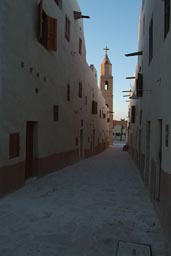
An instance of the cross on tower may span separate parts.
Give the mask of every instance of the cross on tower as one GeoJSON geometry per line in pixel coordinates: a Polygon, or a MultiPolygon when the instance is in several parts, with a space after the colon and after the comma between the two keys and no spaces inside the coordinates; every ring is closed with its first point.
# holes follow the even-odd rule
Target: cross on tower
{"type": "Polygon", "coordinates": [[[106,51],[106,56],[108,51],[109,51],[109,47],[108,49],[106,45],[106,48],[103,49],[106,51]]]}

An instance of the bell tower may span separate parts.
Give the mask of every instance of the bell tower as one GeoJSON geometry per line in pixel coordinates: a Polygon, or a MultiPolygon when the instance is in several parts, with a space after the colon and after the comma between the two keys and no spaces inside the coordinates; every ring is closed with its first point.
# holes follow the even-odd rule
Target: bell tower
{"type": "Polygon", "coordinates": [[[107,53],[109,50],[107,47],[103,50],[105,50],[105,55],[103,61],[101,65],[100,80],[100,88],[103,96],[106,102],[106,104],[109,110],[109,144],[112,144],[113,140],[113,82],[112,69],[112,65],[110,61],[107,53]]]}

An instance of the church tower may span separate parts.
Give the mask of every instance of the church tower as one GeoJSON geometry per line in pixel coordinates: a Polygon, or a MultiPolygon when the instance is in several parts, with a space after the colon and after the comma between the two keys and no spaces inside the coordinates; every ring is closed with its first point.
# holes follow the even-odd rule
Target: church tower
{"type": "Polygon", "coordinates": [[[107,51],[110,50],[106,47],[104,50],[106,51],[103,61],[101,65],[100,80],[100,88],[103,96],[106,102],[106,104],[109,109],[109,144],[112,144],[113,140],[113,82],[112,69],[112,65],[107,54],[107,51]]]}

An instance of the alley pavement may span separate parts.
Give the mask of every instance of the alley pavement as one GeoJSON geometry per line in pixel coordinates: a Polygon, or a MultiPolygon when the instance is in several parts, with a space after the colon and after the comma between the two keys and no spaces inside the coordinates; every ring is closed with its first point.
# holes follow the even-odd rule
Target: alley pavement
{"type": "MultiPolygon", "coordinates": [[[[142,182],[138,171],[127,152],[123,152],[121,147],[111,147],[104,152],[93,157],[83,160],[76,164],[65,168],[42,178],[35,178],[28,180],[25,186],[16,192],[0,199],[0,256],[111,256],[122,255],[124,256],[135,255],[139,256],[134,248],[131,254],[127,255],[118,250],[120,244],[143,244],[151,246],[152,256],[167,256],[166,252],[164,238],[159,221],[153,207],[148,194],[142,182]]],[[[143,256],[148,255],[144,253],[143,256]]]]}

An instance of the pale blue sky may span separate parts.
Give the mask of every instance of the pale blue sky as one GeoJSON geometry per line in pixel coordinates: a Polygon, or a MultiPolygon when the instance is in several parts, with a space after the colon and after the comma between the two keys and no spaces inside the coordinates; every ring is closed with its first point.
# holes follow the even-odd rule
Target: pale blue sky
{"type": "Polygon", "coordinates": [[[108,55],[113,66],[114,88],[113,95],[114,93],[114,119],[126,118],[128,114],[128,103],[126,102],[127,98],[123,97],[122,91],[125,90],[130,89],[131,80],[126,80],[125,77],[133,75],[138,57],[131,57],[127,58],[123,55],[126,53],[133,52],[138,50],[138,27],[141,4],[141,0],[93,0],[77,0],[83,15],[89,15],[92,19],[84,19],[84,29],[87,53],[87,60],[88,64],[94,64],[98,73],[98,78],[100,75],[100,65],[104,56],[103,48],[108,45],[109,50],[108,55]]]}

